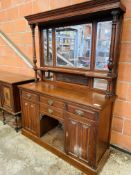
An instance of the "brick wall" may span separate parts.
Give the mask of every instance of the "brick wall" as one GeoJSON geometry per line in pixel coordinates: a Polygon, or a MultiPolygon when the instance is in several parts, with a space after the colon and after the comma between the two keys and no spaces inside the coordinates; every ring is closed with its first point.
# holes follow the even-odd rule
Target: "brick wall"
{"type": "MultiPolygon", "coordinates": [[[[120,54],[119,72],[117,84],[117,93],[118,97],[115,103],[114,107],[114,111],[112,128],[111,139],[111,143],[128,150],[131,151],[131,0],[122,0],[123,4],[127,7],[127,11],[124,17],[123,29],[121,45],[120,54]]],[[[31,43],[32,41],[31,36],[30,29],[24,17],[26,15],[33,14],[38,12],[50,10],[52,9],[69,5],[76,3],[84,2],[86,0],[0,0],[0,28],[31,60],[32,58],[32,47],[31,43]]],[[[4,41],[0,37],[0,70],[4,70],[14,72],[19,72],[25,74],[32,75],[33,71],[29,69],[25,63],[6,45],[4,41]]],[[[37,51],[37,57],[39,57],[38,49],[37,51]]],[[[38,39],[37,42],[38,45],[38,39]]]]}

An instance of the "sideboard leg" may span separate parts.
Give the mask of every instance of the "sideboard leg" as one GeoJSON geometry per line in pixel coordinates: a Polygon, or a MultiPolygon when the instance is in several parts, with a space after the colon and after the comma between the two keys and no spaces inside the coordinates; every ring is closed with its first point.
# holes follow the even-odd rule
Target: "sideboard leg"
{"type": "Polygon", "coordinates": [[[18,120],[19,116],[17,115],[15,115],[15,129],[17,133],[19,131],[19,127],[18,120]]]}
{"type": "Polygon", "coordinates": [[[6,119],[4,110],[2,109],[3,122],[4,126],[6,123],[6,119]]]}

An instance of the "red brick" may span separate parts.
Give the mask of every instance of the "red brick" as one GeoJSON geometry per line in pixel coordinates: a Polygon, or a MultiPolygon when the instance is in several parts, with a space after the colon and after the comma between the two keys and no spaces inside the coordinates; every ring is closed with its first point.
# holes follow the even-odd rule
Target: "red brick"
{"type": "Polygon", "coordinates": [[[129,20],[124,20],[123,28],[122,37],[122,41],[130,41],[131,39],[131,19],[127,19],[129,20]]]}
{"type": "Polygon", "coordinates": [[[122,81],[126,81],[131,82],[131,75],[130,77],[131,73],[131,64],[127,63],[121,63],[119,64],[118,75],[118,79],[122,81]]]}
{"type": "Polygon", "coordinates": [[[28,22],[24,19],[21,19],[14,22],[14,28],[15,32],[21,32],[26,31],[27,23],[28,22]]]}
{"type": "Polygon", "coordinates": [[[111,136],[111,144],[113,144],[117,145],[117,146],[127,150],[130,151],[131,151],[131,137],[126,135],[123,135],[115,131],[112,131],[111,136]]]}
{"type": "Polygon", "coordinates": [[[126,101],[124,101],[116,100],[114,107],[114,112],[113,110],[114,115],[119,116],[123,118],[126,118],[131,119],[131,103],[126,101]]]}
{"type": "Polygon", "coordinates": [[[3,9],[11,6],[11,0],[2,0],[1,5],[1,6],[3,9]]]}
{"type": "Polygon", "coordinates": [[[31,3],[21,5],[20,7],[19,5],[19,16],[24,16],[32,14],[32,1],[31,3]]]}
{"type": "Polygon", "coordinates": [[[124,101],[127,97],[128,89],[129,86],[127,82],[122,82],[118,81],[117,83],[116,94],[117,94],[119,99],[124,99],[124,101]]]}
{"type": "Polygon", "coordinates": [[[124,128],[123,133],[126,135],[131,136],[131,120],[125,120],[124,123],[124,128]]]}
{"type": "Polygon", "coordinates": [[[50,8],[50,3],[49,2],[53,3],[54,0],[52,1],[46,0],[42,1],[44,0],[35,0],[33,3],[33,13],[36,13],[44,11],[48,11],[50,8]]]}
{"type": "Polygon", "coordinates": [[[131,102],[131,84],[128,85],[127,96],[127,100],[131,102]]]}
{"type": "Polygon", "coordinates": [[[129,43],[123,43],[121,44],[120,55],[120,61],[125,62],[131,62],[131,42],[129,43]]]}
{"type": "Polygon", "coordinates": [[[14,31],[14,22],[6,22],[8,23],[4,23],[3,27],[3,31],[5,34],[8,33],[13,33],[14,31]]]}
{"type": "Polygon", "coordinates": [[[13,20],[17,18],[18,16],[18,7],[14,7],[16,8],[12,8],[7,11],[7,19],[9,20],[13,20]]]}
{"type": "Polygon", "coordinates": [[[12,0],[12,6],[15,5],[17,5],[23,3],[23,0],[12,0]]]}
{"type": "Polygon", "coordinates": [[[52,0],[54,1],[50,1],[50,8],[53,9],[59,8],[62,7],[71,5],[71,1],[69,0],[52,0]]]}
{"type": "Polygon", "coordinates": [[[126,7],[126,12],[124,16],[125,16],[126,19],[127,17],[130,18],[131,16],[131,0],[122,0],[123,5],[126,7]]]}
{"type": "Polygon", "coordinates": [[[123,124],[123,119],[119,118],[114,116],[113,118],[112,125],[112,129],[115,131],[122,132],[123,124]]]}
{"type": "Polygon", "coordinates": [[[7,18],[8,20],[7,11],[3,11],[1,12],[0,13],[0,22],[6,22],[7,18]]]}

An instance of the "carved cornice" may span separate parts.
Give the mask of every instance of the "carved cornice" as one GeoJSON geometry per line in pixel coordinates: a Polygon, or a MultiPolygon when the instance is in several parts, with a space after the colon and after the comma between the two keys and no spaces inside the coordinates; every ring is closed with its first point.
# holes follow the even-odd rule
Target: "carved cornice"
{"type": "Polygon", "coordinates": [[[89,15],[103,12],[103,13],[105,12],[106,14],[111,12],[112,10],[116,10],[116,9],[123,13],[124,11],[125,13],[125,7],[121,4],[120,0],[92,0],[90,1],[89,1],[73,5],[65,7],[64,7],[57,9],[44,12],[35,14],[34,15],[30,15],[25,17],[28,21],[29,25],[30,24],[48,23],[48,21],[59,21],[59,20],[67,18],[67,19],[70,18],[77,16],[89,15]]]}

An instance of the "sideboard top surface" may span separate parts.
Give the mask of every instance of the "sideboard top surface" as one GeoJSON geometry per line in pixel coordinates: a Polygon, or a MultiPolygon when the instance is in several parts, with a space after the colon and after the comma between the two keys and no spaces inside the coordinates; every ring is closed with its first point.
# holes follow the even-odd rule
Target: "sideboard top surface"
{"type": "Polygon", "coordinates": [[[20,82],[24,82],[32,80],[34,80],[34,78],[32,77],[26,76],[19,74],[17,74],[9,72],[4,71],[0,71],[0,81],[3,82],[10,84],[19,84],[20,82]]]}
{"type": "Polygon", "coordinates": [[[53,97],[59,98],[65,100],[77,103],[83,105],[91,107],[95,109],[102,110],[104,107],[105,106],[114,100],[114,98],[105,98],[107,97],[103,94],[101,94],[92,90],[87,89],[87,90],[82,89],[80,88],[76,90],[76,88],[74,91],[74,88],[67,88],[62,86],[58,84],[56,84],[52,82],[39,82],[35,83],[30,83],[22,85],[19,86],[20,89],[30,90],[40,94],[49,95],[53,97]]]}

